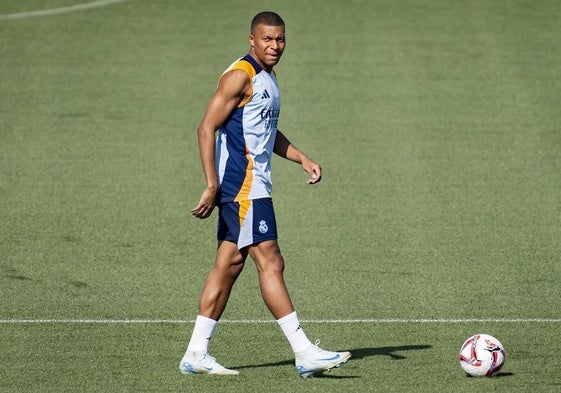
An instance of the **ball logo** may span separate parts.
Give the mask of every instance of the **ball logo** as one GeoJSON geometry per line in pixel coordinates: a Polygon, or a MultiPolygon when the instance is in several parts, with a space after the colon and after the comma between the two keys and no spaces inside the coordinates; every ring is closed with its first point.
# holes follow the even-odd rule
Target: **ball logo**
{"type": "Polygon", "coordinates": [[[492,341],[488,339],[485,340],[486,345],[484,349],[487,351],[492,352],[500,351],[502,350],[500,346],[492,341]]]}
{"type": "Polygon", "coordinates": [[[267,233],[268,229],[268,228],[267,224],[265,220],[261,220],[259,223],[259,231],[264,234],[267,233]]]}

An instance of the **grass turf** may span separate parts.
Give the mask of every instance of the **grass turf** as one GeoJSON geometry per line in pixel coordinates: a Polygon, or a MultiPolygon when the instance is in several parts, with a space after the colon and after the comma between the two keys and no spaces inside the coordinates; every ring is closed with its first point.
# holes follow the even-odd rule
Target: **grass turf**
{"type": "Polygon", "coordinates": [[[0,386],[7,391],[38,391],[49,392],[72,391],[96,392],[119,391],[156,391],[160,392],[189,391],[299,392],[318,391],[457,391],[464,392],[484,390],[497,391],[555,391],[559,388],[558,380],[544,377],[553,374],[560,364],[555,360],[558,343],[551,324],[506,324],[484,323],[477,326],[480,330],[498,332],[508,352],[505,369],[495,377],[482,379],[467,378],[462,373],[458,363],[457,351],[461,342],[473,332],[474,326],[451,324],[377,324],[365,323],[320,325],[311,323],[306,326],[313,332],[329,331],[331,337],[325,342],[332,347],[351,350],[354,358],[342,368],[312,379],[303,380],[295,375],[292,356],[275,324],[234,324],[221,324],[215,343],[215,353],[225,365],[241,370],[241,374],[235,377],[183,376],[176,370],[188,325],[160,324],[47,324],[3,325],[3,338],[12,343],[2,351],[4,377],[0,386]],[[251,345],[240,346],[240,341],[250,341],[251,345]]]}
{"type": "MultiPolygon", "coordinates": [[[[273,2],[153,2],[138,0],[76,13],[0,21],[0,319],[193,319],[200,288],[213,258],[215,219],[200,222],[189,217],[188,211],[198,200],[203,184],[194,132],[219,74],[237,56],[245,54],[249,19],[263,8],[276,8],[287,21],[287,50],[277,71],[283,96],[282,131],[324,166],[325,180],[309,188],[300,167],[275,159],[275,201],[288,284],[302,319],[380,319],[559,318],[561,214],[559,80],[560,56],[556,2],[337,1],[273,2]]],[[[235,380],[183,377],[176,370],[190,332],[190,324],[1,324],[0,389],[8,391],[174,391],[185,390],[278,391],[471,391],[478,388],[499,391],[557,391],[558,323],[466,323],[307,324],[308,336],[322,338],[325,348],[352,349],[354,360],[325,378],[307,382],[296,377],[288,347],[275,324],[224,324],[214,339],[212,351],[227,366],[239,366],[243,374],[235,380]],[[466,336],[481,331],[496,335],[507,348],[507,364],[501,377],[489,380],[466,379],[460,371],[456,353],[466,336]]],[[[235,289],[224,319],[270,320],[260,298],[254,267],[248,265],[235,289]]],[[[2,1],[0,14],[76,5],[77,1],[2,1]]]]}

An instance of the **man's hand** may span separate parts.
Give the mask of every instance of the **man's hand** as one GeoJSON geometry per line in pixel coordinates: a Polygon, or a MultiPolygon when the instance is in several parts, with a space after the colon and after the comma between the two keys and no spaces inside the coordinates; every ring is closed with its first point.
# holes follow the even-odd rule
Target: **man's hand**
{"type": "Polygon", "coordinates": [[[216,195],[216,191],[211,189],[207,188],[203,193],[197,206],[191,210],[191,214],[199,219],[203,219],[208,218],[211,214],[215,206],[216,195]]]}
{"type": "Polygon", "coordinates": [[[310,179],[306,182],[309,184],[313,184],[317,183],[321,181],[322,175],[322,173],[320,165],[311,160],[307,159],[302,162],[302,166],[305,171],[309,173],[310,177],[310,179]]]}

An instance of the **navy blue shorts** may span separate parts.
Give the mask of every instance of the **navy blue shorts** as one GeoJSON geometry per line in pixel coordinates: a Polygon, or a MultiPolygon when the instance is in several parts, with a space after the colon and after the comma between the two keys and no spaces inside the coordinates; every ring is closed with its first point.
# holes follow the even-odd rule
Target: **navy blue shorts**
{"type": "Polygon", "coordinates": [[[271,198],[264,198],[262,199],[250,200],[238,202],[226,202],[218,204],[219,214],[217,233],[217,239],[230,241],[236,243],[239,249],[268,240],[276,240],[278,237],[273,203],[271,198]]]}

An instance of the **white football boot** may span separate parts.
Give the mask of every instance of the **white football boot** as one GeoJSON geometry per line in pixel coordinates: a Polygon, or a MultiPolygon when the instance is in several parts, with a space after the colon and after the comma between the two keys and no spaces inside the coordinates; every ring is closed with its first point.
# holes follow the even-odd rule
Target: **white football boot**
{"type": "Polygon", "coordinates": [[[318,347],[320,343],[318,339],[314,345],[311,345],[305,350],[296,354],[295,364],[298,373],[305,378],[312,376],[323,371],[328,371],[333,368],[337,368],[348,361],[351,356],[351,352],[333,352],[324,350],[318,347]]]}
{"type": "Polygon", "coordinates": [[[238,371],[225,368],[217,362],[215,358],[211,357],[208,353],[199,353],[191,351],[187,351],[180,363],[179,367],[182,374],[203,374],[226,375],[239,375],[238,371]]]}

